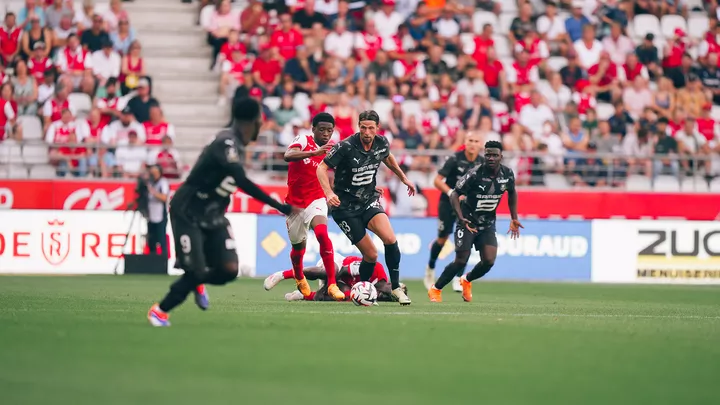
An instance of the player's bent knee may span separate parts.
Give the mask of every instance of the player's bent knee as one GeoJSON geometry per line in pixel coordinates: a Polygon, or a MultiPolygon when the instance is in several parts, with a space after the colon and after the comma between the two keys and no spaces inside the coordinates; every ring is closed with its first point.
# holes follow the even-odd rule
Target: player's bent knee
{"type": "Polygon", "coordinates": [[[239,272],[239,267],[237,262],[229,262],[222,265],[222,275],[226,282],[234,281],[238,276],[239,272]]]}
{"type": "Polygon", "coordinates": [[[448,239],[448,236],[440,236],[442,237],[438,237],[436,241],[439,245],[445,245],[448,239]]]}
{"type": "Polygon", "coordinates": [[[377,262],[378,258],[378,254],[377,250],[373,250],[372,252],[364,253],[363,254],[363,260],[369,263],[373,263],[377,262]]]}

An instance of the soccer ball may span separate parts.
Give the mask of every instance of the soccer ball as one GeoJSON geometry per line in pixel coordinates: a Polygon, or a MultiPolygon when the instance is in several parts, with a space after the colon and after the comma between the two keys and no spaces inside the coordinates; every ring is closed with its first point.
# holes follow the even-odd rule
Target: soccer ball
{"type": "Polygon", "coordinates": [[[350,295],[353,303],[358,306],[372,306],[377,300],[377,291],[375,287],[372,283],[365,281],[354,284],[352,288],[350,295]]]}

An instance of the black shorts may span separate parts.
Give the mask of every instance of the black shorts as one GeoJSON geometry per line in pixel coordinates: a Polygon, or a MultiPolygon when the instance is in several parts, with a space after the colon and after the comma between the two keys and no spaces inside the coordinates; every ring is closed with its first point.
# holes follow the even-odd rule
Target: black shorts
{"type": "Polygon", "coordinates": [[[354,246],[356,244],[365,236],[368,223],[378,214],[386,214],[381,204],[377,200],[368,204],[366,209],[359,211],[349,213],[339,209],[332,212],[333,219],[348,238],[354,246]]]}
{"type": "Polygon", "coordinates": [[[438,211],[438,238],[446,238],[453,233],[454,227],[456,220],[456,215],[451,203],[443,198],[441,198],[439,202],[438,211]]]}
{"type": "Polygon", "coordinates": [[[223,217],[222,226],[210,228],[202,228],[196,223],[180,215],[174,215],[170,213],[170,220],[173,232],[177,262],[175,267],[198,274],[205,272],[207,268],[219,269],[226,263],[237,263],[238,259],[232,230],[228,220],[223,217]]]}
{"type": "Polygon", "coordinates": [[[496,234],[496,230],[494,226],[491,226],[477,232],[478,233],[473,233],[466,229],[464,225],[461,224],[457,224],[455,235],[455,243],[456,251],[470,251],[474,246],[477,251],[482,252],[482,246],[492,246],[497,247],[498,245],[496,234]]]}

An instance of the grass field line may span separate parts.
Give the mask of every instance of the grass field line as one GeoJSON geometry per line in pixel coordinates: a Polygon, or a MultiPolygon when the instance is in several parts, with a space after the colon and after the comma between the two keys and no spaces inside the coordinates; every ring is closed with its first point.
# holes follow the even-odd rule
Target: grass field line
{"type": "MultiPolygon", "coordinates": [[[[286,314],[317,315],[364,315],[387,316],[427,316],[431,315],[450,316],[486,317],[531,318],[612,318],[662,319],[697,320],[720,320],[720,316],[686,315],[663,315],[641,314],[578,314],[556,313],[523,313],[501,312],[471,312],[449,311],[374,311],[370,308],[353,310],[313,310],[295,309],[279,312],[253,309],[249,308],[234,308],[230,310],[223,310],[222,313],[264,314],[275,313],[279,315],[286,314]]],[[[41,309],[19,308],[0,308],[0,313],[29,312],[66,313],[66,310],[45,308],[41,309]]],[[[100,313],[119,313],[138,312],[131,309],[111,308],[109,309],[84,309],[83,312],[100,313]]]]}

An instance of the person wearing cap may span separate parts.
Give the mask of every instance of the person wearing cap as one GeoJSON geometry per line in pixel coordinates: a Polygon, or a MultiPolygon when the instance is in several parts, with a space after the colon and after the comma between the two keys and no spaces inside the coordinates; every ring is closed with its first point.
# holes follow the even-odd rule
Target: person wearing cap
{"type": "Polygon", "coordinates": [[[584,0],[572,0],[572,14],[566,19],[565,24],[566,31],[568,34],[571,42],[574,43],[582,38],[583,30],[586,25],[590,24],[590,20],[583,14],[582,8],[584,4],[584,0]]]}
{"type": "Polygon", "coordinates": [[[147,78],[143,77],[138,80],[138,84],[136,90],[137,94],[128,101],[127,106],[133,113],[138,122],[143,123],[149,120],[150,116],[150,108],[155,105],[160,105],[158,100],[151,96],[150,91],[150,83],[147,78]]]}
{"type": "Polygon", "coordinates": [[[93,73],[97,81],[99,87],[102,88],[101,92],[103,92],[107,82],[110,78],[118,77],[120,75],[121,59],[120,55],[114,50],[113,45],[109,38],[104,38],[102,41],[102,49],[92,53],[92,65],[93,73]]]}
{"type": "Polygon", "coordinates": [[[45,45],[43,42],[39,41],[34,44],[34,49],[31,57],[27,58],[27,65],[30,73],[35,79],[37,83],[42,83],[46,72],[53,67],[51,59],[46,56],[45,45]]]}
{"type": "Polygon", "coordinates": [[[36,18],[38,19],[38,23],[40,27],[46,27],[46,16],[45,11],[42,6],[42,2],[39,0],[26,0],[24,6],[20,9],[18,13],[17,20],[18,24],[22,27],[27,31],[31,29],[31,25],[30,23],[31,19],[36,18]]]}
{"type": "Polygon", "coordinates": [[[49,56],[48,41],[52,41],[52,32],[46,27],[42,27],[40,24],[40,19],[36,16],[32,16],[28,22],[29,29],[21,37],[20,43],[21,47],[21,56],[24,58],[28,58],[34,54],[38,48],[36,48],[36,44],[41,43],[43,44],[42,52],[42,56],[47,57],[49,56]]]}
{"type": "Polygon", "coordinates": [[[81,44],[87,48],[90,52],[94,53],[104,48],[109,41],[111,47],[113,46],[109,34],[104,29],[104,22],[101,15],[95,14],[92,18],[92,24],[90,28],[82,32],[80,40],[81,44]]]}
{"type": "Polygon", "coordinates": [[[14,13],[8,12],[5,16],[5,24],[0,27],[0,54],[3,64],[6,66],[15,61],[21,49],[20,45],[20,41],[23,31],[21,27],[16,25],[16,17],[14,13]]]}
{"type": "Polygon", "coordinates": [[[686,33],[680,28],[675,28],[673,37],[667,39],[667,41],[664,47],[664,57],[662,63],[663,70],[665,75],[669,75],[681,68],[683,55],[688,51],[688,44],[685,39],[686,33]]]}
{"type": "Polygon", "coordinates": [[[104,128],[101,135],[101,141],[103,145],[113,146],[117,145],[127,140],[130,132],[134,132],[138,139],[144,144],[146,138],[145,127],[135,119],[133,112],[129,107],[125,107],[121,113],[120,119],[111,123],[104,128]]]}

